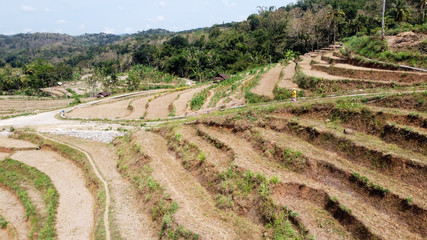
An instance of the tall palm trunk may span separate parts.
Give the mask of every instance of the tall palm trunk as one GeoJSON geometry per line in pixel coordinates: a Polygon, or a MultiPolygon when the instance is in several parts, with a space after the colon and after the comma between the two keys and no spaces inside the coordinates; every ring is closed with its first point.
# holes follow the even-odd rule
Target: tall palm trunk
{"type": "Polygon", "coordinates": [[[381,36],[383,41],[385,37],[384,27],[385,29],[385,18],[384,20],[385,14],[385,8],[386,0],[383,0],[383,4],[382,15],[382,31],[381,36]]]}

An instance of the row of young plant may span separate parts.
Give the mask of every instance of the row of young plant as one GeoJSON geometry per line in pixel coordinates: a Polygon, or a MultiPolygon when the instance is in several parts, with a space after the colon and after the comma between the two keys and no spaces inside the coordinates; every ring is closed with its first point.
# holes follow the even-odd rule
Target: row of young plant
{"type": "Polygon", "coordinates": [[[117,150],[118,161],[117,165],[119,172],[125,176],[137,189],[144,202],[144,209],[146,209],[151,216],[154,222],[158,223],[159,235],[159,239],[199,239],[198,235],[186,229],[182,226],[177,224],[174,215],[178,209],[178,204],[170,198],[170,196],[160,184],[151,175],[153,171],[150,165],[151,158],[144,153],[140,145],[135,140],[131,134],[127,134],[122,137],[118,137],[113,143],[117,150]]]}
{"type": "MultiPolygon", "coordinates": [[[[255,174],[248,170],[243,169],[233,164],[232,158],[228,168],[224,171],[220,171],[212,165],[203,150],[199,148],[196,144],[185,140],[182,135],[173,128],[165,127],[167,128],[156,130],[159,134],[166,138],[170,147],[182,161],[183,166],[189,171],[203,176],[206,181],[201,181],[200,184],[211,193],[216,201],[216,207],[228,211],[232,211],[240,215],[245,214],[240,210],[245,204],[241,201],[246,201],[252,198],[252,206],[256,206],[255,211],[259,213],[260,219],[271,232],[273,239],[304,239],[306,232],[301,224],[294,219],[298,213],[293,213],[285,207],[279,206],[273,203],[271,196],[271,189],[279,183],[279,179],[275,177],[268,179],[260,173],[255,174]],[[297,228],[292,223],[292,221],[296,222],[297,228]]],[[[233,151],[227,145],[199,129],[197,129],[197,133],[203,138],[215,147],[225,151],[233,151]]],[[[232,152],[231,156],[236,156],[232,152]]]]}
{"type": "MultiPolygon", "coordinates": [[[[35,168],[9,158],[0,162],[0,185],[4,186],[15,194],[23,205],[25,210],[25,216],[29,222],[31,229],[28,238],[31,239],[53,239],[57,236],[55,226],[59,195],[55,187],[48,176],[35,168]],[[23,185],[28,185],[35,188],[42,194],[46,209],[47,214],[45,217],[42,213],[38,212],[27,191],[23,185]]],[[[3,219],[1,222],[1,228],[7,228],[7,222],[3,219]]]]}
{"type": "MultiPolygon", "coordinates": [[[[229,118],[224,122],[207,121],[208,126],[217,124],[218,127],[227,128],[231,127],[236,134],[239,134],[246,139],[250,138],[256,149],[267,158],[281,162],[286,169],[304,174],[307,172],[308,177],[318,176],[322,169],[330,173],[332,177],[337,178],[341,181],[346,183],[351,189],[363,195],[367,193],[371,204],[376,208],[382,208],[393,209],[396,213],[404,221],[411,222],[410,227],[416,231],[422,233],[422,231],[417,225],[412,223],[413,216],[418,216],[421,218],[426,215],[426,211],[420,207],[413,204],[413,197],[404,198],[394,193],[390,193],[390,190],[378,184],[373,182],[356,172],[350,172],[340,168],[328,162],[309,160],[305,155],[298,151],[296,152],[290,149],[281,147],[276,143],[264,138],[258,130],[252,129],[251,123],[243,122],[258,119],[259,122],[252,122],[252,125],[261,127],[270,128],[275,131],[305,136],[311,136],[305,132],[303,127],[299,125],[292,128],[297,130],[293,133],[291,129],[276,129],[274,120],[270,119],[262,120],[262,116],[253,116],[249,113],[242,113],[238,116],[247,116],[243,118],[235,116],[237,120],[229,118]],[[402,212],[399,206],[405,206],[406,210],[402,212]],[[378,195],[382,201],[377,202],[378,195]],[[250,136],[247,135],[248,130],[251,132],[250,136]],[[314,169],[311,165],[317,165],[314,169]],[[358,184],[354,184],[355,180],[358,184]]],[[[277,122],[288,121],[285,119],[277,119],[277,122]]],[[[320,180],[315,177],[314,180],[320,180]]],[[[354,219],[355,222],[359,221],[354,219]]]]}
{"type": "Polygon", "coordinates": [[[106,207],[106,194],[104,188],[101,188],[102,184],[101,180],[97,177],[94,170],[91,165],[89,160],[84,153],[76,149],[64,144],[46,139],[39,135],[34,133],[26,132],[16,132],[13,137],[23,140],[31,142],[39,146],[38,148],[49,149],[58,153],[64,157],[70,160],[78,166],[83,171],[86,181],[86,185],[94,197],[95,201],[95,222],[94,239],[99,240],[106,238],[106,231],[103,217],[106,207]]]}

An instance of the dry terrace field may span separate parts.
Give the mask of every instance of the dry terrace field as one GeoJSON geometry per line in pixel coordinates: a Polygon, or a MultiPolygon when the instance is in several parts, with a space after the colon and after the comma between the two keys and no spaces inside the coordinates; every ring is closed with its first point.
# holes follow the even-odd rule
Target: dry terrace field
{"type": "Polygon", "coordinates": [[[423,73],[397,71],[350,65],[332,49],[325,49],[302,57],[298,65],[276,65],[242,73],[225,82],[172,91],[157,91],[119,99],[107,100],[94,105],[78,108],[66,114],[68,118],[82,119],[145,120],[167,119],[176,116],[194,116],[188,119],[148,128],[137,128],[107,144],[63,135],[40,135],[27,131],[18,130],[11,137],[0,137],[0,238],[7,239],[278,239],[425,239],[427,233],[427,94],[424,89],[427,75],[423,73]],[[278,93],[298,87],[302,90],[315,95],[320,87],[325,94],[353,94],[361,89],[370,89],[373,93],[365,96],[314,98],[299,99],[297,103],[265,103],[261,105],[222,111],[214,110],[246,105],[249,95],[267,100],[278,99],[278,93]],[[383,94],[384,89],[389,89],[394,84],[393,94],[383,94]],[[192,108],[192,99],[200,99],[197,108],[192,108]],[[407,93],[408,86],[416,90],[407,93]]]}

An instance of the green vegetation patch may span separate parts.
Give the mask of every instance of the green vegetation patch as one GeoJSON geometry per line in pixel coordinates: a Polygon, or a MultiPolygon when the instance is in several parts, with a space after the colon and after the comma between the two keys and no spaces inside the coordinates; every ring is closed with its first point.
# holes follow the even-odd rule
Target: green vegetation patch
{"type": "Polygon", "coordinates": [[[208,93],[209,91],[212,87],[205,89],[202,91],[194,95],[190,103],[191,110],[199,110],[203,105],[206,101],[208,97],[208,93]]]}
{"type": "Polygon", "coordinates": [[[84,153],[72,147],[53,141],[44,138],[37,134],[25,132],[18,132],[15,136],[19,139],[29,141],[40,146],[49,148],[77,164],[83,171],[85,176],[86,182],[90,190],[96,201],[95,209],[103,209],[96,212],[95,235],[95,239],[105,239],[106,235],[104,223],[104,217],[103,219],[106,203],[106,194],[104,188],[100,188],[103,185],[99,178],[96,175],[88,159],[84,153]]]}
{"type": "Polygon", "coordinates": [[[22,203],[26,212],[26,216],[30,221],[31,224],[30,239],[54,239],[56,236],[55,221],[56,221],[55,217],[58,204],[59,194],[48,176],[35,168],[29,166],[17,161],[11,159],[7,159],[0,162],[0,184],[13,191],[18,197],[22,203]],[[48,214],[46,218],[42,217],[37,211],[28,194],[21,185],[24,183],[29,184],[41,192],[46,205],[48,214]]]}
{"type": "Polygon", "coordinates": [[[393,63],[397,63],[406,64],[415,67],[427,68],[427,56],[422,54],[418,51],[403,51],[395,52],[389,49],[386,41],[382,41],[379,36],[365,36],[361,37],[353,36],[354,37],[347,38],[343,40],[345,47],[349,49],[353,52],[369,58],[376,59],[393,63]]]}

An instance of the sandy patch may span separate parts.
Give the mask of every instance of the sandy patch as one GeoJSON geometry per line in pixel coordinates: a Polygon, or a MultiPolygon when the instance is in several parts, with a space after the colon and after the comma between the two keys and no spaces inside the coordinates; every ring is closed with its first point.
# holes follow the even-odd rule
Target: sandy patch
{"type": "Polygon", "coordinates": [[[57,212],[57,220],[56,227],[58,235],[58,239],[70,240],[91,239],[94,223],[94,200],[86,185],[83,173],[78,167],[68,160],[53,152],[40,150],[38,151],[21,151],[14,154],[10,157],[17,160],[34,167],[48,175],[58,191],[59,195],[59,206],[57,212]]]}
{"type": "Polygon", "coordinates": [[[16,196],[10,192],[0,187],[0,215],[4,217],[16,230],[18,240],[24,240],[28,239],[29,233],[29,224],[26,220],[24,207],[16,196]]]}

